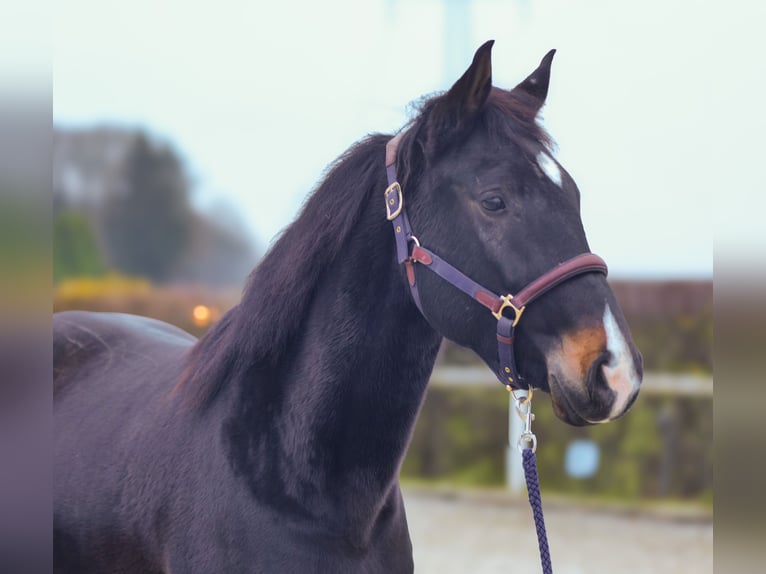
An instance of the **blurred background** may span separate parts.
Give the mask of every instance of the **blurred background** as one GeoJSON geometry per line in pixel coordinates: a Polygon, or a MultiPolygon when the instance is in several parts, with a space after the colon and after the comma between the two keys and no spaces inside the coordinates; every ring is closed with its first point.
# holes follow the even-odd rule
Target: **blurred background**
{"type": "MultiPolygon", "coordinates": [[[[627,417],[613,424],[575,430],[557,420],[545,399],[535,400],[539,469],[544,500],[550,502],[549,527],[553,560],[558,572],[712,572],[713,445],[712,302],[714,196],[723,188],[746,186],[750,174],[713,161],[722,148],[746,149],[757,128],[745,121],[732,138],[710,141],[720,116],[710,111],[727,103],[733,88],[751,73],[740,60],[727,60],[708,31],[718,29],[720,14],[691,2],[620,3],[513,0],[390,0],[262,3],[227,1],[213,3],[72,0],[53,9],[53,308],[123,311],[157,317],[200,335],[237,301],[247,274],[294,215],[333,159],[368,132],[396,132],[421,94],[447,89],[463,72],[479,44],[492,37],[494,85],[511,88],[533,70],[549,48],[557,48],[544,122],[558,144],[556,155],[581,186],[584,222],[592,249],[610,264],[610,281],[645,359],[644,392],[627,417]]],[[[508,397],[471,353],[445,342],[402,473],[418,572],[535,571],[534,529],[507,451],[509,418],[508,397]]],[[[761,82],[747,92],[752,102],[765,95],[761,82]]],[[[734,225],[756,225],[747,214],[734,225]]]]}

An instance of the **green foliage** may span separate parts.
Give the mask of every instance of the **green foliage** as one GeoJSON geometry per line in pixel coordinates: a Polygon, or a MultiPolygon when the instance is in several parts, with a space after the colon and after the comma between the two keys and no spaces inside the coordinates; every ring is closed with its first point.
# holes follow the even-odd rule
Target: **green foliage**
{"type": "Polygon", "coordinates": [[[429,390],[424,408],[421,413],[409,452],[418,454],[405,458],[403,470],[404,475],[435,479],[447,477],[465,483],[492,485],[503,479],[504,455],[497,456],[497,439],[496,432],[507,433],[507,397],[502,393],[487,395],[486,389],[470,387],[448,388],[435,387],[429,390]]]}
{"type": "MultiPolygon", "coordinates": [[[[100,265],[93,267],[94,241],[71,241],[65,233],[55,241],[60,252],[57,279],[85,274],[90,275],[102,272],[104,266],[124,276],[139,277],[161,283],[177,282],[200,283],[216,287],[241,286],[257,261],[257,251],[239,210],[221,201],[206,205],[204,214],[195,210],[191,203],[192,186],[180,155],[168,144],[141,131],[107,127],[82,130],[55,130],[53,175],[54,213],[67,212],[67,217],[76,212],[97,233],[101,250],[100,265]],[[80,258],[89,264],[71,264],[72,258],[80,258]],[[84,254],[77,254],[78,245],[83,245],[84,254]]],[[[83,228],[83,220],[76,223],[83,228]]]]}
{"type": "Polygon", "coordinates": [[[127,154],[118,183],[120,189],[114,190],[105,198],[103,210],[105,239],[111,264],[127,274],[144,277],[160,282],[168,280],[176,269],[191,239],[195,217],[190,205],[188,185],[180,159],[170,147],[153,144],[144,134],[139,134],[127,154]]]}
{"type": "Polygon", "coordinates": [[[54,219],[53,242],[53,278],[56,283],[66,278],[87,276],[94,277],[102,275],[106,270],[96,238],[85,214],[69,210],[58,212],[54,219]]]}
{"type": "Polygon", "coordinates": [[[695,313],[681,313],[669,316],[644,318],[635,316],[629,320],[634,340],[644,357],[645,365],[649,370],[671,372],[691,372],[708,373],[712,371],[713,318],[712,320],[712,302],[695,313]]]}
{"type": "MultiPolygon", "coordinates": [[[[641,397],[625,417],[611,424],[574,428],[555,418],[547,395],[535,394],[535,429],[539,442],[537,460],[543,487],[551,492],[632,500],[651,498],[691,499],[708,506],[712,500],[712,400],[708,398],[653,396],[641,397]],[[567,476],[564,466],[566,447],[575,439],[590,439],[598,445],[601,454],[599,468],[592,478],[580,479],[567,476]]],[[[481,387],[430,387],[401,473],[403,478],[498,487],[504,483],[508,422],[508,395],[496,389],[481,387]]]]}

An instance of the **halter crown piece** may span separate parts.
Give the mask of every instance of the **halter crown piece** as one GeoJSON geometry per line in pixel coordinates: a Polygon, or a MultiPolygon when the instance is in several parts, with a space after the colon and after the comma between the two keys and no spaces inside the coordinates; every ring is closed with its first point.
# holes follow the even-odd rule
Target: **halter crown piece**
{"type": "Polygon", "coordinates": [[[398,262],[405,264],[408,281],[415,304],[423,312],[417,284],[415,280],[414,265],[421,264],[487,308],[497,320],[497,334],[499,366],[496,375],[502,384],[510,391],[515,388],[529,388],[518,374],[514,352],[515,329],[521,319],[527,305],[557,285],[581,274],[593,272],[607,274],[607,267],[603,259],[593,253],[584,253],[561,263],[531,282],[515,295],[498,295],[476,282],[423,246],[413,233],[406,213],[401,186],[397,181],[396,168],[397,146],[404,133],[400,133],[386,144],[386,169],[388,184],[385,194],[387,219],[392,222],[395,235],[398,262]]]}

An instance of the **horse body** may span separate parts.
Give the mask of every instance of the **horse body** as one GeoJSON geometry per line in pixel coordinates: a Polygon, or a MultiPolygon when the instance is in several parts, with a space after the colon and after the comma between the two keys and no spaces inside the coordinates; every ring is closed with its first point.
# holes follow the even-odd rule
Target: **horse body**
{"type": "Polygon", "coordinates": [[[135,571],[161,571],[156,562],[159,553],[155,536],[161,529],[158,500],[167,506],[173,504],[173,477],[168,469],[188,464],[184,456],[188,444],[178,432],[183,414],[174,414],[164,405],[182,358],[195,339],[157,321],[127,315],[68,312],[54,316],[54,353],[57,365],[67,365],[56,372],[54,391],[56,434],[55,438],[54,523],[54,541],[57,570],[76,572],[135,571]]]}
{"type": "MultiPolygon", "coordinates": [[[[56,455],[54,489],[54,569],[59,572],[411,572],[414,566],[398,474],[443,335],[472,348],[495,371],[499,370],[493,317],[472,300],[421,268],[406,271],[397,261],[396,249],[382,200],[387,184],[383,161],[390,136],[374,135],[355,145],[335,164],[294,223],[282,235],[250,277],[243,299],[199,340],[159,321],[123,315],[70,312],[54,317],[56,455]],[[408,284],[418,281],[423,312],[415,304],[408,284]]],[[[480,48],[470,68],[447,94],[428,100],[401,140],[397,165],[413,225],[421,239],[496,292],[519,289],[547,269],[588,249],[579,217],[579,192],[562,167],[556,183],[534,163],[547,141],[534,120],[547,92],[550,57],[511,93],[491,88],[489,43],[480,48]]],[[[560,284],[526,312],[518,331],[518,366],[530,382],[551,393],[556,413],[574,425],[620,417],[636,396],[641,361],[604,277],[590,274],[560,284]]]]}
{"type": "MultiPolygon", "coordinates": [[[[384,241],[373,258],[368,254],[369,238],[351,237],[346,254],[327,269],[301,324],[302,335],[289,343],[280,362],[257,367],[250,376],[220,390],[212,404],[201,410],[188,408],[184,389],[175,389],[194,339],[180,330],[154,320],[125,315],[70,312],[55,316],[57,437],[55,539],[57,567],[62,571],[89,571],[226,572],[404,572],[412,569],[411,548],[397,475],[422,399],[441,339],[418,314],[400,280],[391,243],[384,241]],[[359,280],[359,274],[380,280],[359,280]]],[[[356,227],[355,235],[381,235],[389,230],[371,219],[356,227]]],[[[376,146],[382,155],[385,138],[377,138],[376,146]]]]}

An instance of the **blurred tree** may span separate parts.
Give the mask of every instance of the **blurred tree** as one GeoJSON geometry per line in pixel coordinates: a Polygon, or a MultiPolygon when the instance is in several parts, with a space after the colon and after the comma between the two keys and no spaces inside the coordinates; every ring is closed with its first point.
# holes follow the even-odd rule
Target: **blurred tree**
{"type": "Polygon", "coordinates": [[[110,263],[126,273],[146,277],[154,281],[163,282],[172,278],[192,238],[196,216],[189,203],[189,186],[181,161],[174,151],[166,146],[153,143],[143,134],[138,134],[127,152],[114,184],[115,188],[110,190],[103,203],[102,224],[106,250],[110,263]]]}
{"type": "Polygon", "coordinates": [[[53,255],[53,280],[57,282],[67,277],[90,276],[99,276],[105,272],[105,267],[101,253],[94,234],[86,215],[80,212],[65,210],[57,213],[54,220],[53,255]]]}
{"type": "Polygon", "coordinates": [[[197,216],[194,229],[194,238],[177,271],[176,278],[184,281],[219,286],[243,285],[248,275],[257,262],[258,256],[253,241],[249,235],[246,223],[242,219],[241,214],[228,204],[219,201],[206,207],[204,215],[197,216]]]}
{"type": "Polygon", "coordinates": [[[62,211],[81,213],[95,234],[109,267],[128,275],[137,275],[160,282],[183,281],[219,286],[241,285],[257,261],[258,250],[239,211],[220,198],[211,202],[209,197],[204,210],[191,205],[191,185],[186,176],[185,166],[171,146],[138,130],[109,126],[85,129],[54,129],[53,178],[54,217],[62,211]]]}

